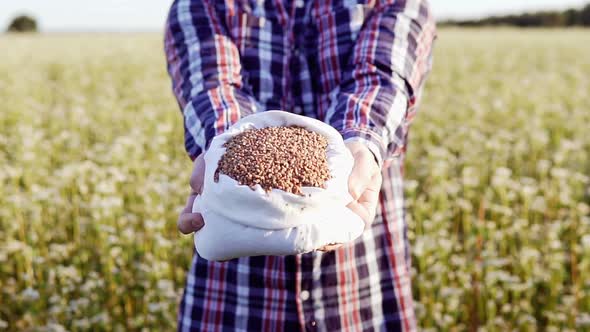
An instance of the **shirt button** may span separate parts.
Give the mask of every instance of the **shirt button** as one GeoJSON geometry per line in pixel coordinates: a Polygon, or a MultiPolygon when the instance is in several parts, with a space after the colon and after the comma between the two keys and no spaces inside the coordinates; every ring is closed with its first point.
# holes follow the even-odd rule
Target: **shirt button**
{"type": "Polygon", "coordinates": [[[300,295],[301,300],[305,301],[309,299],[310,298],[310,294],[309,291],[305,290],[303,290],[300,295]]]}

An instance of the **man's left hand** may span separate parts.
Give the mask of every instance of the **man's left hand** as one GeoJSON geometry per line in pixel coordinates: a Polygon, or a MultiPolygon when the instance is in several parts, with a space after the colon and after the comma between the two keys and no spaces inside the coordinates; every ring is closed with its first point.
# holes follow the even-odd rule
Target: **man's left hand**
{"type": "Polygon", "coordinates": [[[381,170],[373,154],[366,145],[361,142],[353,141],[345,144],[354,157],[354,165],[349,180],[349,191],[353,200],[348,206],[351,210],[361,217],[365,223],[365,229],[369,228],[374,220],[379,200],[379,195],[382,182],[381,170]]]}

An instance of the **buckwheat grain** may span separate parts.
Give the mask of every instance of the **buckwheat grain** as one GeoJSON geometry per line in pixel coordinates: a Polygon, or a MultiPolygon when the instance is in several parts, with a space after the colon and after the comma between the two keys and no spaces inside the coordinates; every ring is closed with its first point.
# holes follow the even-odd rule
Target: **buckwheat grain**
{"type": "Polygon", "coordinates": [[[300,127],[269,127],[265,128],[248,130],[235,136],[224,144],[226,151],[220,160],[213,180],[218,181],[220,173],[230,176],[242,185],[246,185],[252,188],[257,184],[267,191],[274,189],[280,189],[292,193],[302,195],[301,188],[305,186],[316,187],[325,187],[325,183],[330,177],[326,153],[328,144],[327,139],[323,136],[300,127]]]}

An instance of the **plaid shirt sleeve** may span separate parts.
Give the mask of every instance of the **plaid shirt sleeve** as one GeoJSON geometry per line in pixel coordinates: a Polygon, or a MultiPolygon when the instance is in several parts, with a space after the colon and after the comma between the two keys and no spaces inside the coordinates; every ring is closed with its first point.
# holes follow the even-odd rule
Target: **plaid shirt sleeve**
{"type": "Polygon", "coordinates": [[[431,55],[432,45],[435,38],[435,23],[427,1],[416,0],[386,1],[376,6],[364,22],[356,22],[362,25],[354,46],[353,53],[348,64],[342,69],[342,80],[324,120],[340,131],[346,140],[361,140],[367,144],[380,163],[385,159],[397,155],[403,150],[410,121],[426,76],[431,67],[431,55]]]}
{"type": "Polygon", "coordinates": [[[258,106],[256,100],[243,88],[239,53],[211,1],[173,1],[166,24],[164,41],[168,72],[172,80],[173,90],[184,116],[185,140],[185,147],[189,155],[193,160],[206,149],[212,138],[225,130],[244,116],[255,112],[258,106]]]}

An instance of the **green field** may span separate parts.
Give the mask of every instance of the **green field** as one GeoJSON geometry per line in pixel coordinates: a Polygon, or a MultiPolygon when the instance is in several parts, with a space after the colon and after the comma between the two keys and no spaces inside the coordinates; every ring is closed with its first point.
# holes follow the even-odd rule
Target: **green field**
{"type": "MultiPolygon", "coordinates": [[[[175,218],[186,197],[191,164],[184,153],[181,118],[166,75],[161,37],[154,34],[0,36],[1,59],[0,64],[0,331],[87,331],[173,330],[177,304],[192,251],[192,238],[178,235],[175,218]]],[[[418,316],[424,331],[507,331],[590,331],[590,32],[581,30],[441,30],[437,41],[434,70],[429,79],[421,110],[413,125],[406,167],[409,227],[413,247],[414,287],[418,316]]]]}

